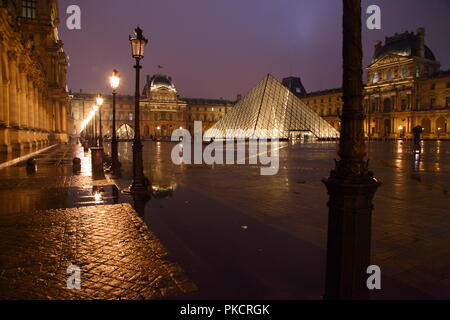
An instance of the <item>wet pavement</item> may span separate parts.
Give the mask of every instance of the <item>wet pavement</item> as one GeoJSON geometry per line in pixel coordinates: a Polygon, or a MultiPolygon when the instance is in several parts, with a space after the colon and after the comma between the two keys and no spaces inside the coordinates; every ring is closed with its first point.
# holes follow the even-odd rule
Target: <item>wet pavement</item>
{"type": "MultiPolygon", "coordinates": [[[[75,151],[45,156],[46,166],[40,168],[38,158],[38,171],[31,180],[21,165],[0,170],[0,200],[5,213],[29,213],[37,209],[51,209],[98,205],[93,188],[100,188],[100,201],[105,204],[132,203],[143,216],[149,228],[170,253],[171,261],[176,261],[199,289],[188,296],[193,298],[276,299],[320,299],[323,293],[324,281],[327,216],[327,193],[320,179],[327,177],[336,157],[336,143],[282,144],[280,151],[280,169],[278,175],[261,177],[258,165],[189,165],[175,166],[170,159],[171,148],[176,144],[165,142],[144,142],[144,157],[146,175],[152,178],[153,187],[161,192],[161,196],[144,203],[137,203],[117,191],[115,184],[121,189],[129,185],[131,178],[131,143],[121,143],[119,150],[124,173],[120,180],[101,180],[93,184],[90,176],[89,157],[81,156],[83,172],[79,175],[73,175],[69,164],[64,160],[76,155],[75,151]]],[[[373,299],[450,298],[450,219],[448,190],[450,182],[450,142],[424,141],[420,158],[415,158],[409,142],[371,142],[370,147],[370,167],[383,182],[374,199],[372,255],[373,262],[382,268],[382,289],[372,294],[373,299]]]]}
{"type": "Polygon", "coordinates": [[[92,181],[89,156],[78,147],[60,146],[37,155],[37,173],[28,174],[23,163],[18,164],[0,171],[0,299],[164,299],[185,296],[197,289],[194,283],[190,280],[153,233],[148,228],[137,212],[127,203],[119,204],[118,189],[109,179],[92,181]],[[68,267],[80,267],[81,289],[69,289],[67,283],[69,276],[68,267]],[[79,175],[72,172],[72,158],[77,155],[82,161],[82,171],[79,175]]]}
{"type": "MultiPolygon", "coordinates": [[[[321,179],[328,176],[336,155],[336,144],[328,142],[307,144],[282,144],[280,151],[280,172],[273,176],[261,176],[259,167],[254,165],[176,166],[171,163],[170,153],[174,143],[146,142],[144,155],[147,176],[152,176],[154,186],[174,188],[173,197],[165,199],[154,199],[146,205],[146,221],[200,288],[199,297],[232,298],[256,298],[319,299],[323,293],[328,197],[321,179]]],[[[424,141],[420,158],[414,158],[410,142],[393,141],[389,142],[370,142],[370,167],[383,182],[374,199],[372,261],[382,268],[382,290],[372,293],[374,299],[450,298],[450,204],[448,191],[450,186],[450,141],[424,141]]],[[[131,144],[122,144],[120,151],[125,173],[131,172],[131,144]]]]}

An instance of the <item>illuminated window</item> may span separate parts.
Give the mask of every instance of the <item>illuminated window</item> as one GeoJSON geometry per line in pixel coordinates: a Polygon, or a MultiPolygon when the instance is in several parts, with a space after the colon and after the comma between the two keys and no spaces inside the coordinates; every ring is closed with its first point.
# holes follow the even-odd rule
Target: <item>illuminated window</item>
{"type": "Polygon", "coordinates": [[[373,74],[373,78],[372,82],[375,83],[377,83],[379,81],[378,72],[374,72],[373,74]]]}
{"type": "Polygon", "coordinates": [[[408,69],[407,67],[403,67],[401,71],[401,75],[403,79],[407,77],[408,75],[408,69]]]}
{"type": "Polygon", "coordinates": [[[386,74],[386,78],[388,81],[392,80],[392,71],[390,70],[389,71],[388,70],[386,74]]]}
{"type": "Polygon", "coordinates": [[[36,0],[22,0],[22,17],[30,19],[35,19],[36,17],[36,0]]]}

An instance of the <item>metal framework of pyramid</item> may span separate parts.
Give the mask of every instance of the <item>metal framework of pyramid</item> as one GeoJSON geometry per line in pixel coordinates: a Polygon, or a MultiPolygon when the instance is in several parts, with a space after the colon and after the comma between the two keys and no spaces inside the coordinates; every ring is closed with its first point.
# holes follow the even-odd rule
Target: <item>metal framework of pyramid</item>
{"type": "Polygon", "coordinates": [[[305,133],[314,136],[319,139],[335,139],[339,137],[339,132],[319,115],[304,103],[276,79],[269,74],[262,80],[244,97],[234,106],[233,110],[226,115],[206,132],[204,136],[205,140],[214,139],[226,139],[227,130],[233,130],[236,132],[247,132],[245,136],[240,137],[239,134],[235,134],[235,138],[248,138],[252,139],[261,138],[269,138],[266,132],[274,132],[279,139],[289,139],[296,133],[305,133]]]}

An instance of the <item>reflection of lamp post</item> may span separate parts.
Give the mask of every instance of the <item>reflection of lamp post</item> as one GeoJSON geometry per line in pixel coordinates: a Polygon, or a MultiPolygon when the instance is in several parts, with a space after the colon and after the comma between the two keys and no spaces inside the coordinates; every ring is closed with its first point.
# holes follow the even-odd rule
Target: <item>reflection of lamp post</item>
{"type": "Polygon", "coordinates": [[[380,183],[376,180],[368,169],[366,145],[364,138],[364,112],[362,103],[363,95],[362,70],[361,19],[361,0],[343,0],[343,108],[340,141],[338,154],[340,158],[329,178],[324,181],[330,198],[328,204],[329,208],[326,277],[325,299],[368,299],[367,276],[366,271],[370,264],[372,199],[380,183]]]}
{"type": "Polygon", "coordinates": [[[102,147],[103,147],[103,143],[102,126],[102,114],[101,107],[103,104],[104,99],[103,99],[101,95],[99,94],[96,99],[97,105],[99,109],[99,145],[97,146],[102,147]]]}
{"type": "Polygon", "coordinates": [[[113,100],[112,107],[112,132],[111,149],[112,171],[114,175],[119,175],[120,165],[118,158],[118,145],[116,127],[116,92],[120,84],[120,77],[117,70],[114,70],[110,78],[110,84],[113,92],[112,93],[113,100]]]}
{"type": "Polygon", "coordinates": [[[146,192],[148,185],[148,180],[145,178],[143,170],[143,157],[142,150],[143,148],[140,135],[140,112],[139,108],[140,92],[140,69],[142,68],[140,65],[140,61],[144,56],[144,50],[148,40],[143,37],[143,31],[138,26],[135,30],[135,35],[129,38],[131,44],[132,56],[136,61],[134,68],[136,69],[136,80],[135,103],[135,130],[133,146],[133,181],[129,191],[136,192],[146,192]]]}

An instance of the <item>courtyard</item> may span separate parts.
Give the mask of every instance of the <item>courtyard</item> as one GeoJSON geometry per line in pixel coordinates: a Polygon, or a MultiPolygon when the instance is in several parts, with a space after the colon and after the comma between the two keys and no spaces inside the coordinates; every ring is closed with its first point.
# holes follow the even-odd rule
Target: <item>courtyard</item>
{"type": "MultiPolygon", "coordinates": [[[[321,179],[328,175],[336,155],[337,144],[333,142],[301,143],[280,143],[279,174],[261,177],[258,165],[173,165],[170,155],[174,142],[144,142],[144,170],[147,177],[151,177],[153,188],[161,195],[137,206],[133,199],[117,191],[128,186],[131,179],[131,143],[119,143],[119,153],[123,168],[122,178],[114,180],[107,177],[104,188],[93,188],[97,183],[90,176],[90,154],[82,152],[79,146],[69,146],[69,156],[55,155],[52,163],[52,151],[37,159],[38,171],[32,180],[26,173],[23,163],[0,171],[1,184],[2,220],[11,219],[3,225],[2,240],[3,244],[12,219],[25,219],[37,210],[49,210],[95,206],[104,211],[101,206],[133,204],[147,225],[151,233],[168,253],[169,261],[175,261],[184,281],[193,289],[173,292],[184,297],[204,299],[319,299],[323,296],[328,210],[326,204],[328,197],[321,179]],[[70,157],[75,154],[82,158],[82,172],[78,176],[71,172],[70,157]],[[100,190],[101,198],[94,198],[93,190],[100,190]]],[[[423,141],[420,157],[414,156],[410,141],[392,141],[388,142],[369,142],[370,168],[383,183],[374,199],[372,238],[372,263],[381,267],[383,288],[372,292],[372,299],[438,299],[449,298],[450,278],[450,222],[449,215],[450,141],[423,141]]],[[[4,255],[0,263],[0,269],[4,269],[6,262],[4,255]]]]}

